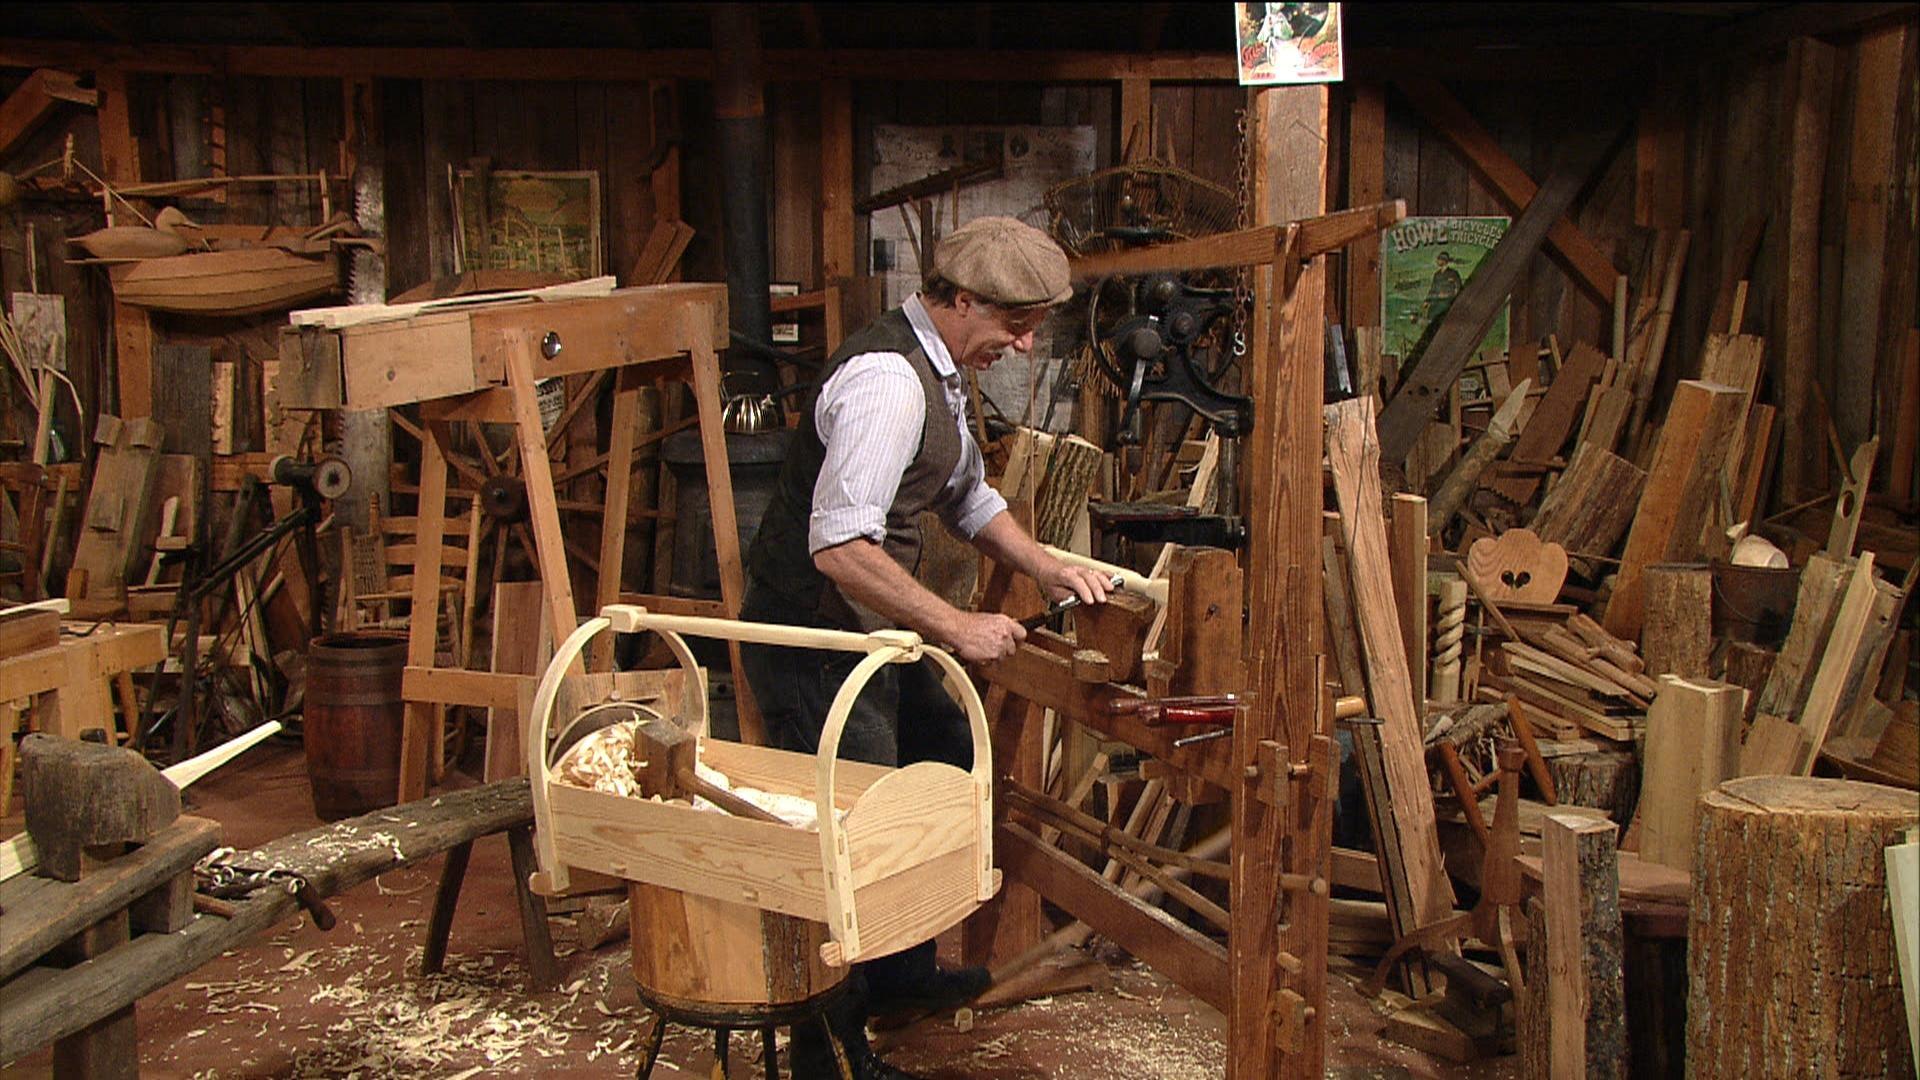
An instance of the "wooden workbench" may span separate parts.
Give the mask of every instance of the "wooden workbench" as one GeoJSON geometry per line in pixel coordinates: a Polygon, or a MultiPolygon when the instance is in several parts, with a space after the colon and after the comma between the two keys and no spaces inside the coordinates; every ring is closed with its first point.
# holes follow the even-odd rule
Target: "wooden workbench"
{"type": "MultiPolygon", "coordinates": [[[[615,290],[603,296],[509,300],[370,320],[305,318],[282,338],[282,393],[296,405],[364,410],[418,403],[424,433],[409,645],[402,695],[407,703],[399,797],[403,803],[425,795],[430,734],[448,704],[518,710],[520,676],[435,667],[436,612],[445,532],[450,425],[461,420],[511,424],[520,454],[548,626],[556,643],[572,633],[579,615],[570,582],[552,472],[534,388],[540,379],[601,371],[613,372],[614,398],[595,610],[622,599],[618,572],[624,547],[640,391],[648,383],[691,382],[696,399],[722,589],[720,603],[640,596],[650,608],[695,614],[737,616],[745,588],[721,412],[723,393],[715,350],[728,336],[725,287],[714,283],[685,283],[615,290]]],[[[757,717],[742,698],[742,730],[757,730],[757,717]]],[[[610,658],[603,650],[592,661],[604,669],[610,658]]]]}

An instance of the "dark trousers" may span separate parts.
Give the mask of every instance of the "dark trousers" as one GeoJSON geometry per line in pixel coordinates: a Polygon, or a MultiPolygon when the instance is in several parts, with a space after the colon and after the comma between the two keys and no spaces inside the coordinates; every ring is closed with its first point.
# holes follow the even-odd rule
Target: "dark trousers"
{"type": "MultiPolygon", "coordinates": [[[[943,687],[941,672],[929,660],[885,666],[877,671],[856,700],[843,729],[837,758],[897,768],[926,760],[971,769],[972,739],[964,710],[943,687]]],[[[742,644],[742,664],[774,748],[809,754],[817,753],[826,716],[844,681],[865,654],[742,644]]],[[[870,1000],[884,1001],[929,979],[934,970],[935,942],[929,941],[896,954],[855,965],[849,991],[829,1017],[837,1035],[855,1052],[865,1048],[864,1027],[870,1000]]],[[[823,626],[817,615],[783,602],[766,588],[750,585],[740,617],[746,621],[823,626]]],[[[815,1045],[815,1034],[804,1027],[794,1034],[795,1071],[826,1048],[815,1045]]]]}

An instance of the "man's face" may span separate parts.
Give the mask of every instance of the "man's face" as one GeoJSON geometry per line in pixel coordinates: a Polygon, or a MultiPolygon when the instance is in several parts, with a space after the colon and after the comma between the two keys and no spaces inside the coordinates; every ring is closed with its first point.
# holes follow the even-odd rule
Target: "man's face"
{"type": "Polygon", "coordinates": [[[962,340],[954,351],[955,365],[985,370],[1004,356],[1007,349],[1011,348],[1023,354],[1032,350],[1035,332],[1051,309],[1045,306],[1010,309],[991,304],[964,290],[956,297],[955,308],[961,318],[962,340]]]}

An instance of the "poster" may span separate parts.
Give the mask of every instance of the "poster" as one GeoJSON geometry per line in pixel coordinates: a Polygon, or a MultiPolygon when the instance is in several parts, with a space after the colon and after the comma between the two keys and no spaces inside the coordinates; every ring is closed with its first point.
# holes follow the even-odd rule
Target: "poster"
{"type": "Polygon", "coordinates": [[[1243,85],[1297,84],[1340,81],[1343,77],[1343,49],[1341,29],[1341,3],[1235,3],[1239,82],[1243,85]]]}
{"type": "MultiPolygon", "coordinates": [[[[1383,355],[1393,358],[1402,370],[1417,359],[1438,323],[1477,268],[1505,234],[1511,220],[1506,217],[1462,217],[1409,217],[1383,231],[1381,254],[1383,355]]],[[[1479,351],[1505,355],[1508,346],[1509,310],[1503,303],[1479,351]]]]}
{"type": "Polygon", "coordinates": [[[604,271],[598,172],[544,172],[493,170],[483,186],[471,171],[459,170],[451,175],[455,224],[455,272],[485,269],[510,269],[558,273],[581,279],[603,275],[604,271]]]}

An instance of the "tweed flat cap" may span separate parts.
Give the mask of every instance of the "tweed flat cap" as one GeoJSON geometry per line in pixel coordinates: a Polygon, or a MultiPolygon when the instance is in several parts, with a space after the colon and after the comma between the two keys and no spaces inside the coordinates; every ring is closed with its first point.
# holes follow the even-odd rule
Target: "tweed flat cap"
{"type": "Polygon", "coordinates": [[[967,222],[939,241],[933,254],[933,269],[951,283],[1002,307],[1022,307],[1065,302],[1072,294],[1067,255],[1043,231],[1010,217],[980,217],[967,222]]]}

